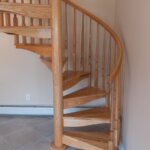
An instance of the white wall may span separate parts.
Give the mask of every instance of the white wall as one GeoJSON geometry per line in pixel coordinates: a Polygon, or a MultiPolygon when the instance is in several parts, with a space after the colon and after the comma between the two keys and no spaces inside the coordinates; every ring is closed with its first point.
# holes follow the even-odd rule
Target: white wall
{"type": "Polygon", "coordinates": [[[94,14],[99,17],[110,25],[110,26],[115,27],[115,14],[116,0],[73,0],[71,1],[75,1],[83,7],[87,9],[94,14]]]}
{"type": "MultiPolygon", "coordinates": [[[[15,49],[13,40],[13,36],[8,35],[1,33],[0,34],[0,105],[37,105],[48,106],[52,105],[52,82],[51,73],[41,62],[37,55],[23,50],[15,49]],[[26,101],[25,99],[25,95],[30,93],[31,97],[31,101],[26,101]]],[[[96,15],[103,19],[112,26],[114,26],[115,10],[115,0],[75,0],[84,7],[88,9],[96,15]]]]}
{"type": "Polygon", "coordinates": [[[125,47],[125,52],[124,50],[125,58],[123,76],[124,81],[123,108],[124,115],[123,122],[123,138],[124,150],[149,150],[150,148],[150,117],[149,118],[150,110],[150,15],[150,0],[117,0],[117,14],[118,28],[123,40],[125,47]]]}

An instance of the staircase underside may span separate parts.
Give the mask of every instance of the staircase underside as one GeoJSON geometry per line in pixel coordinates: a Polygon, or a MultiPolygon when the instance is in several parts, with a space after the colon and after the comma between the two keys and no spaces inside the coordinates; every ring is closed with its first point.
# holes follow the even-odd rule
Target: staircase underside
{"type": "Polygon", "coordinates": [[[39,55],[43,57],[50,57],[51,59],[52,55],[52,46],[51,45],[41,44],[16,44],[16,48],[24,49],[30,51],[39,55]]]}
{"type": "Polygon", "coordinates": [[[26,27],[22,26],[18,26],[20,27],[0,27],[0,32],[3,32],[9,34],[20,35],[28,37],[37,38],[50,39],[51,37],[51,31],[49,26],[33,26],[35,27],[31,26],[33,27],[29,26],[24,26],[26,27]]]}

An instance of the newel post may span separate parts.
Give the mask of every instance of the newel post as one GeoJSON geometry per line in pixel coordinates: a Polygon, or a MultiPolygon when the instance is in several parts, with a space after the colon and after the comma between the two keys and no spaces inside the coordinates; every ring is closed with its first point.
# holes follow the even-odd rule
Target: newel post
{"type": "Polygon", "coordinates": [[[51,150],[62,150],[64,149],[62,141],[63,129],[63,97],[62,78],[62,30],[61,11],[61,0],[51,0],[52,14],[52,18],[51,22],[52,28],[52,43],[53,49],[52,56],[53,82],[53,96],[54,114],[54,142],[51,146],[51,150]]]}

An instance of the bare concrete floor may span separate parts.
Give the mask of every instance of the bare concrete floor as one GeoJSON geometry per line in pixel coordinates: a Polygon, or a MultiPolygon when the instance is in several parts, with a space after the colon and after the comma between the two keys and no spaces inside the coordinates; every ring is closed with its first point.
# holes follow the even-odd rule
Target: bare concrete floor
{"type": "MultiPolygon", "coordinates": [[[[49,145],[51,141],[52,143],[53,137],[53,118],[51,117],[32,117],[14,116],[0,116],[0,150],[49,150],[49,145]]],[[[78,128],[74,128],[76,129],[75,130],[82,131],[97,131],[95,132],[101,131],[105,131],[109,130],[110,127],[107,125],[96,125],[94,126],[78,128]]],[[[66,149],[69,150],[76,150],[78,149],[71,148],[66,149]]],[[[70,128],[67,128],[67,130],[74,130],[75,129],[70,128]]]]}
{"type": "MultiPolygon", "coordinates": [[[[0,150],[49,150],[49,145],[53,138],[53,119],[50,117],[23,117],[5,116],[0,116],[0,150]]],[[[66,150],[74,150],[73,148],[69,148],[66,150]]]]}

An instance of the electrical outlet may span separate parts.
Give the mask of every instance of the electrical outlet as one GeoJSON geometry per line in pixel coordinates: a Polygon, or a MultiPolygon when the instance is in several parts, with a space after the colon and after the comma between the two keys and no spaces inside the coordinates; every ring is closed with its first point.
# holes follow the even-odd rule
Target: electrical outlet
{"type": "Polygon", "coordinates": [[[31,99],[31,95],[30,94],[26,94],[26,101],[30,101],[31,99]]]}

